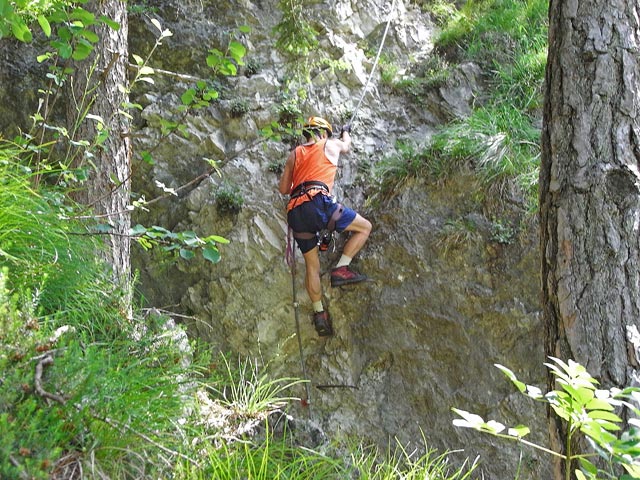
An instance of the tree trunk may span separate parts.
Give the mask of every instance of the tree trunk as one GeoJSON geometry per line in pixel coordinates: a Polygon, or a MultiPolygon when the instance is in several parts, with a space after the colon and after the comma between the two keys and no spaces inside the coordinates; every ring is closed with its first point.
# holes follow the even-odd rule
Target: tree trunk
{"type": "MultiPolygon", "coordinates": [[[[626,328],[640,322],[639,230],[640,226],[640,132],[639,128],[640,32],[638,3],[621,0],[550,1],[549,52],[546,75],[540,195],[543,309],[546,328],[546,353],[566,360],[572,359],[580,363],[606,386],[630,384],[630,369],[637,366],[627,352],[626,328]]],[[[564,445],[561,434],[553,437],[564,445]]]]}
{"type": "MultiPolygon", "coordinates": [[[[129,123],[126,117],[119,113],[123,103],[127,101],[128,28],[126,3],[120,0],[93,0],[86,5],[86,9],[93,12],[98,17],[103,15],[117,22],[121,26],[117,31],[102,23],[95,29],[100,39],[91,56],[78,65],[73,88],[74,102],[69,102],[68,116],[71,123],[77,120],[79,113],[76,106],[82,104],[82,98],[87,86],[98,85],[91,97],[93,103],[89,113],[99,116],[105,121],[109,134],[102,146],[91,150],[92,157],[80,160],[88,169],[89,177],[84,190],[78,192],[76,199],[81,203],[92,207],[95,215],[105,218],[103,222],[111,225],[105,252],[105,260],[112,265],[115,279],[126,282],[130,275],[130,240],[128,236],[130,225],[130,213],[127,209],[130,197],[130,143],[128,137],[129,123]],[[92,76],[87,75],[87,68],[95,63],[96,67],[92,76]]],[[[90,140],[96,138],[98,121],[84,118],[75,138],[90,140]]]]}

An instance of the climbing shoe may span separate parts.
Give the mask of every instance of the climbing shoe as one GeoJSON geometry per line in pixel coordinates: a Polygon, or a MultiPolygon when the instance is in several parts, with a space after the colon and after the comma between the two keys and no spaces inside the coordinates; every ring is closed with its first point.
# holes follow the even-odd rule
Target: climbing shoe
{"type": "Polygon", "coordinates": [[[328,312],[324,311],[320,312],[315,312],[313,315],[313,324],[319,336],[324,337],[333,335],[333,331],[331,321],[328,312]]]}
{"type": "Polygon", "coordinates": [[[331,286],[334,287],[350,284],[361,282],[367,280],[367,276],[353,271],[347,266],[341,266],[343,267],[334,268],[331,272],[331,286]]]}

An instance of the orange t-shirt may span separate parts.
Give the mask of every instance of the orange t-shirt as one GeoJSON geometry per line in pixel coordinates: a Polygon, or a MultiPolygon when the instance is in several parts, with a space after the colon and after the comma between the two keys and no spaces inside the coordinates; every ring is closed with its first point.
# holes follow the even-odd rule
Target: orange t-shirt
{"type": "MultiPolygon", "coordinates": [[[[334,183],[337,166],[329,160],[325,154],[325,148],[326,140],[309,145],[303,145],[296,147],[292,183],[292,190],[303,182],[314,181],[320,181],[327,185],[329,189],[329,194],[332,192],[334,183]]],[[[304,203],[317,194],[324,191],[320,189],[312,189],[307,193],[300,196],[289,201],[287,209],[288,211],[304,203]]]]}

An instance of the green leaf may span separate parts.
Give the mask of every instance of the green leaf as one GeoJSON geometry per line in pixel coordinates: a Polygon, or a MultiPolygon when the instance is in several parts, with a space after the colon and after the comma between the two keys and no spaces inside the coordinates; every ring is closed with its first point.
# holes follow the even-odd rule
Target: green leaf
{"type": "Polygon", "coordinates": [[[235,76],[237,73],[237,68],[231,61],[224,59],[219,69],[220,73],[221,73],[226,76],[235,76]]]}
{"type": "Polygon", "coordinates": [[[72,34],[69,28],[65,26],[58,29],[57,36],[63,41],[70,42],[71,39],[73,35],[72,34]]]}
{"type": "Polygon", "coordinates": [[[190,105],[193,101],[195,97],[196,93],[196,91],[194,88],[190,88],[184,92],[181,96],[181,100],[184,106],[185,105],[190,105]]]}
{"type": "Polygon", "coordinates": [[[143,58],[138,55],[134,54],[132,54],[132,58],[133,56],[135,63],[136,61],[136,65],[140,66],[144,64],[144,62],[143,58]]]}
{"type": "Polygon", "coordinates": [[[78,35],[84,38],[88,41],[92,43],[96,43],[100,40],[99,39],[98,35],[94,32],[90,30],[86,29],[83,29],[78,32],[78,35]]]}
{"type": "Polygon", "coordinates": [[[12,32],[15,37],[19,40],[26,43],[30,42],[32,40],[32,36],[31,32],[26,24],[20,18],[16,16],[12,24],[12,32]]]}
{"type": "Polygon", "coordinates": [[[223,56],[222,52],[216,49],[212,49],[211,48],[210,53],[207,57],[206,62],[209,67],[215,68],[220,64],[223,57],[223,56]]]}
{"type": "Polygon", "coordinates": [[[526,384],[518,380],[514,373],[510,369],[499,364],[495,364],[495,367],[502,371],[517,388],[523,394],[526,390],[526,384]]]}
{"type": "Polygon", "coordinates": [[[599,398],[595,398],[588,402],[585,406],[586,409],[591,410],[602,410],[613,411],[614,407],[607,401],[603,399],[599,398]]]}
{"type": "Polygon", "coordinates": [[[238,30],[243,33],[250,33],[251,31],[251,27],[247,25],[242,25],[238,27],[238,30]]]}
{"type": "Polygon", "coordinates": [[[153,225],[149,230],[148,228],[148,232],[149,234],[153,233],[157,236],[168,236],[172,234],[173,233],[163,227],[153,225]]]}
{"type": "Polygon", "coordinates": [[[580,457],[579,456],[579,461],[581,468],[585,471],[590,474],[596,475],[598,472],[597,467],[588,460],[586,458],[580,457]]]}
{"type": "Polygon", "coordinates": [[[184,244],[191,247],[194,247],[200,244],[201,243],[200,239],[196,237],[194,238],[190,238],[186,237],[188,238],[184,238],[184,244]]]}
{"type": "Polygon", "coordinates": [[[136,239],[137,241],[141,246],[144,250],[148,250],[152,248],[153,247],[153,243],[148,239],[144,237],[137,237],[136,239]]]}
{"type": "Polygon", "coordinates": [[[49,22],[45,16],[44,15],[40,15],[36,18],[40,26],[44,33],[47,37],[50,37],[51,33],[51,26],[49,22]]]}
{"type": "Polygon", "coordinates": [[[140,224],[138,224],[131,228],[130,229],[130,235],[136,236],[137,235],[142,235],[146,233],[147,231],[146,227],[140,224]]]}
{"type": "Polygon", "coordinates": [[[155,162],[151,154],[147,151],[143,151],[140,155],[143,161],[146,163],[150,165],[154,165],[156,163],[155,162]]]}
{"type": "Polygon", "coordinates": [[[593,389],[583,387],[579,387],[575,389],[569,387],[563,384],[563,388],[567,391],[578,401],[580,405],[585,406],[593,400],[595,393],[593,389]]]}
{"type": "Polygon", "coordinates": [[[188,249],[181,248],[179,252],[180,256],[181,257],[188,260],[193,258],[196,255],[190,250],[186,250],[188,249]]]}
{"type": "Polygon", "coordinates": [[[143,110],[143,109],[142,105],[138,103],[124,102],[123,101],[122,106],[125,109],[137,109],[141,111],[143,110]]]}
{"type": "Polygon", "coordinates": [[[208,246],[203,249],[203,257],[207,260],[214,264],[219,262],[221,258],[221,256],[217,248],[208,246]]]}
{"type": "Polygon", "coordinates": [[[620,431],[621,429],[622,428],[618,425],[604,420],[600,420],[598,423],[602,428],[608,431],[620,431]]]}
{"type": "Polygon", "coordinates": [[[223,237],[216,235],[212,235],[204,238],[203,237],[203,241],[207,242],[211,241],[222,244],[229,244],[230,242],[229,240],[223,237]]]}
{"type": "Polygon", "coordinates": [[[99,17],[99,21],[107,25],[112,29],[116,31],[120,30],[120,24],[117,22],[103,15],[99,17]]]}
{"type": "Polygon", "coordinates": [[[623,422],[621,418],[612,412],[600,410],[594,410],[587,413],[588,417],[592,419],[606,420],[619,423],[623,422]]]}
{"type": "Polygon", "coordinates": [[[526,426],[522,425],[517,425],[519,426],[513,427],[508,429],[508,435],[514,437],[521,438],[529,434],[530,433],[530,429],[526,426]]]}
{"type": "Polygon", "coordinates": [[[84,28],[91,25],[95,24],[95,15],[92,13],[82,8],[75,8],[70,14],[70,19],[75,20],[79,20],[84,28]]]}
{"type": "Polygon", "coordinates": [[[640,465],[634,464],[633,465],[623,464],[623,466],[627,472],[631,475],[629,476],[625,475],[620,478],[620,480],[625,480],[636,479],[640,478],[640,465]]]}
{"type": "Polygon", "coordinates": [[[9,14],[13,12],[13,9],[10,3],[6,0],[0,0],[0,18],[3,17],[8,20],[9,14]]]}
{"type": "Polygon", "coordinates": [[[50,59],[52,56],[53,55],[52,52],[47,52],[47,53],[40,55],[37,56],[37,59],[38,63],[41,63],[45,61],[50,59]]]}
{"type": "Polygon", "coordinates": [[[72,58],[77,61],[83,60],[87,58],[91,53],[94,48],[90,45],[81,41],[77,43],[76,47],[72,55],[72,58]]]}
{"type": "Polygon", "coordinates": [[[231,41],[229,45],[229,51],[233,59],[237,62],[241,62],[242,58],[246,55],[246,47],[240,43],[236,41],[231,41]]]}

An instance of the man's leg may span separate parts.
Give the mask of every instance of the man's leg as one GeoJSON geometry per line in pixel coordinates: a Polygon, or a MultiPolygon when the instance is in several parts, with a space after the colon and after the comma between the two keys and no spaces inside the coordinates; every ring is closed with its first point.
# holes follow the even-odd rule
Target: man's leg
{"type": "Polygon", "coordinates": [[[362,248],[366,242],[370,234],[372,227],[370,222],[359,214],[358,213],[352,223],[344,229],[351,232],[352,232],[351,236],[344,246],[343,254],[351,258],[353,258],[362,248]]]}
{"type": "Polygon", "coordinates": [[[372,228],[371,223],[357,213],[354,219],[344,230],[352,232],[344,247],[342,256],[331,273],[331,285],[335,287],[360,282],[366,280],[367,276],[352,271],[349,266],[354,256],[362,249],[368,238],[372,228]]]}
{"type": "Polygon", "coordinates": [[[310,299],[314,303],[322,300],[322,292],[320,274],[320,261],[317,248],[312,248],[311,250],[303,254],[306,268],[305,281],[305,285],[310,299]]]}
{"type": "Polygon", "coordinates": [[[333,334],[333,330],[328,312],[324,308],[322,304],[322,291],[320,273],[320,261],[317,247],[315,247],[303,254],[306,269],[305,278],[305,287],[312,302],[314,311],[313,318],[313,324],[319,336],[329,336],[333,334]]]}

